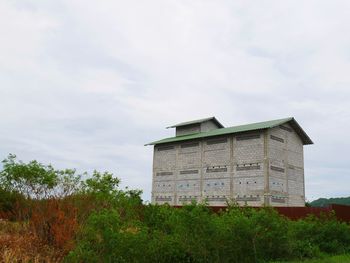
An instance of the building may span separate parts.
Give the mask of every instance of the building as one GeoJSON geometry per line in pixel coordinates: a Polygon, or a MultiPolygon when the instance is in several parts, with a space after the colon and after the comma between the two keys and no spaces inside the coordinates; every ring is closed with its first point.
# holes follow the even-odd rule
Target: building
{"type": "Polygon", "coordinates": [[[211,206],[224,206],[229,201],[235,201],[241,205],[258,206],[264,205],[279,206],[305,206],[305,191],[303,145],[314,144],[294,118],[288,118],[225,128],[215,117],[203,119],[181,123],[170,127],[176,129],[176,136],[153,142],[146,145],[154,145],[153,170],[152,203],[162,204],[179,205],[195,200],[199,202],[205,201],[211,206]]]}

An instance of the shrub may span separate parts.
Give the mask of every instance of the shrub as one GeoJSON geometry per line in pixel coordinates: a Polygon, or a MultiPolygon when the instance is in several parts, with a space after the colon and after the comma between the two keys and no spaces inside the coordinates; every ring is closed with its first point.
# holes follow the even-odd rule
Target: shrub
{"type": "Polygon", "coordinates": [[[328,219],[323,219],[321,218],[316,225],[318,229],[318,235],[316,235],[316,241],[319,245],[321,251],[328,253],[333,254],[345,253],[350,251],[350,226],[344,223],[338,221],[334,218],[328,219]]]}
{"type": "Polygon", "coordinates": [[[0,219],[8,219],[13,221],[16,220],[22,220],[27,218],[29,209],[28,205],[29,205],[24,196],[19,193],[6,190],[5,189],[0,187],[0,219]]]}
{"type": "Polygon", "coordinates": [[[187,205],[180,209],[175,209],[174,213],[170,214],[169,223],[172,227],[172,235],[176,237],[181,243],[185,253],[191,262],[213,262],[217,261],[216,236],[216,230],[215,221],[211,219],[217,216],[209,210],[209,208],[203,205],[191,204],[192,205],[187,205]]]}
{"type": "MultiPolygon", "coordinates": [[[[84,181],[72,170],[57,170],[50,166],[46,166],[34,161],[26,164],[17,160],[13,154],[3,161],[4,169],[0,173],[0,217],[23,221],[26,226],[23,239],[17,230],[16,238],[20,245],[4,252],[6,257],[16,252],[24,254],[26,240],[32,240],[30,251],[52,251],[60,259],[70,251],[66,258],[66,262],[238,262],[263,262],[273,260],[300,259],[317,257],[325,253],[333,254],[350,252],[350,226],[336,220],[334,216],[312,217],[296,221],[289,220],[279,215],[274,209],[266,207],[258,209],[230,205],[218,214],[213,212],[204,204],[193,203],[177,209],[168,205],[142,205],[141,191],[118,188],[120,180],[108,172],[102,173],[96,171],[84,181]]],[[[14,226],[12,230],[8,229],[1,242],[2,247],[8,246],[8,242],[13,242],[8,233],[16,231],[14,226]]],[[[35,261],[36,257],[31,254],[29,258],[35,261]]]]}
{"type": "Polygon", "coordinates": [[[220,261],[225,262],[253,262],[259,259],[269,260],[285,258],[288,253],[287,220],[279,216],[273,209],[263,208],[258,210],[249,208],[230,207],[217,218],[218,233],[219,237],[217,241],[220,257],[220,261]]]}
{"type": "Polygon", "coordinates": [[[47,200],[39,200],[35,201],[29,222],[32,232],[45,243],[67,252],[73,248],[75,235],[78,228],[77,214],[77,210],[70,202],[70,200],[51,199],[47,200]]]}
{"type": "Polygon", "coordinates": [[[67,257],[67,261],[72,262],[133,262],[137,258],[142,258],[147,250],[143,250],[143,246],[146,242],[146,235],[139,227],[123,227],[118,213],[115,209],[107,210],[105,209],[98,212],[93,212],[88,219],[78,237],[79,242],[77,246],[67,257]]]}
{"type": "Polygon", "coordinates": [[[317,217],[311,216],[307,218],[290,223],[289,232],[290,234],[292,254],[300,259],[306,257],[312,258],[320,255],[321,252],[331,254],[346,253],[350,251],[350,227],[348,224],[337,221],[334,216],[324,215],[319,218],[317,217]]]}
{"type": "Polygon", "coordinates": [[[261,260],[282,259],[289,256],[288,225],[286,219],[282,218],[272,209],[263,209],[257,210],[251,209],[231,208],[219,215],[213,213],[205,206],[192,204],[178,209],[167,206],[149,205],[144,208],[143,221],[134,220],[132,224],[123,220],[117,209],[105,209],[91,214],[78,239],[78,246],[69,256],[69,260],[85,261],[87,256],[91,261],[99,259],[103,262],[108,262],[112,257],[115,261],[138,262],[253,262],[261,260]]]}

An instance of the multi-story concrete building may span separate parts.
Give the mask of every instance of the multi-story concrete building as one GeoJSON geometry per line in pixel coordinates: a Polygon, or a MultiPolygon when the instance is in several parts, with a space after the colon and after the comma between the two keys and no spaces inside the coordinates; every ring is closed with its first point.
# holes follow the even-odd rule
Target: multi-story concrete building
{"type": "Polygon", "coordinates": [[[154,145],[153,170],[152,203],[176,205],[181,205],[192,200],[199,202],[205,201],[212,206],[225,206],[228,200],[252,206],[270,205],[275,206],[305,206],[305,192],[303,146],[313,143],[294,118],[288,118],[225,128],[215,117],[204,119],[181,123],[167,128],[176,128],[176,136],[153,142],[147,145],[154,145]]]}

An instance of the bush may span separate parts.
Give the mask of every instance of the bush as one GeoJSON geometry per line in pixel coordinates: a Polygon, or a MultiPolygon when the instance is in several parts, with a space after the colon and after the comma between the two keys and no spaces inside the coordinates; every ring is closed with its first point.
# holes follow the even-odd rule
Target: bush
{"type": "Polygon", "coordinates": [[[78,238],[78,246],[69,256],[69,260],[80,262],[90,259],[99,259],[103,262],[108,262],[112,258],[116,262],[253,262],[261,260],[282,259],[289,257],[288,223],[286,219],[282,218],[272,209],[263,209],[257,210],[251,209],[231,208],[219,215],[213,213],[205,206],[192,204],[179,209],[166,206],[152,205],[144,206],[143,221],[134,220],[132,224],[123,220],[118,211],[114,209],[101,211],[91,215],[78,238]]]}
{"type": "Polygon", "coordinates": [[[291,245],[294,254],[300,258],[307,257],[311,258],[319,255],[321,252],[333,254],[350,252],[350,227],[346,223],[338,222],[334,216],[324,216],[319,218],[311,216],[307,218],[295,222],[291,222],[290,231],[290,237],[293,241],[291,245]]]}
{"type": "Polygon", "coordinates": [[[321,250],[320,252],[319,246],[316,241],[317,229],[313,219],[312,221],[311,218],[305,220],[291,221],[289,224],[290,251],[291,255],[296,258],[300,259],[317,257],[321,255],[321,250]]]}
{"type": "Polygon", "coordinates": [[[309,218],[304,220],[292,221],[280,216],[273,208],[261,208],[261,209],[230,207],[219,214],[212,213],[208,208],[202,205],[191,204],[178,209],[165,205],[145,205],[139,218],[135,218],[131,221],[123,219],[118,209],[107,209],[91,215],[78,238],[78,246],[70,255],[70,259],[79,262],[95,259],[105,262],[156,262],[259,262],[273,260],[300,259],[316,257],[324,253],[343,253],[349,251],[350,241],[350,229],[348,225],[339,222],[331,218],[309,218]]]}
{"type": "Polygon", "coordinates": [[[28,211],[28,202],[26,202],[26,200],[24,196],[19,193],[6,190],[0,187],[0,219],[7,219],[12,221],[17,220],[22,220],[26,218],[28,213],[26,212],[24,213],[25,210],[28,211]]]}
{"type": "Polygon", "coordinates": [[[30,227],[33,233],[45,243],[67,252],[73,248],[74,244],[75,235],[78,228],[77,213],[77,209],[70,202],[70,200],[51,199],[47,200],[36,200],[31,215],[29,222],[30,227]]]}
{"type": "Polygon", "coordinates": [[[334,218],[331,219],[321,220],[317,223],[317,226],[319,233],[317,236],[316,241],[319,245],[321,251],[332,254],[336,254],[348,252],[350,251],[350,236],[349,225],[338,221],[334,218]]]}
{"type": "Polygon", "coordinates": [[[88,219],[78,237],[79,242],[76,248],[67,256],[67,261],[72,262],[133,262],[137,258],[143,258],[147,250],[143,249],[143,248],[146,243],[147,235],[141,228],[136,226],[132,227],[124,227],[117,211],[113,209],[107,210],[105,209],[98,212],[93,212],[88,219]]]}
{"type": "Polygon", "coordinates": [[[288,242],[287,231],[288,227],[286,223],[287,220],[279,216],[273,209],[265,208],[259,209],[232,207],[224,211],[220,216],[216,218],[218,227],[217,233],[218,237],[217,241],[220,257],[220,261],[225,262],[254,262],[261,258],[265,260],[285,258],[288,254],[288,242]]]}
{"type": "MultiPolygon", "coordinates": [[[[265,207],[256,209],[231,205],[218,214],[213,212],[204,204],[192,204],[177,208],[166,205],[142,205],[141,190],[122,190],[118,188],[120,180],[107,172],[101,173],[96,171],[83,182],[80,175],[75,175],[75,170],[56,170],[51,166],[46,166],[35,161],[26,164],[17,160],[13,154],[3,161],[4,169],[0,173],[0,217],[21,221],[27,226],[24,239],[17,233],[21,246],[17,249],[11,248],[11,253],[25,250],[25,240],[33,240],[30,251],[40,251],[41,247],[50,250],[52,247],[59,259],[68,254],[66,262],[227,262],[247,263],[252,262],[264,262],[274,260],[302,259],[317,257],[325,253],[331,254],[350,253],[350,226],[337,221],[334,216],[312,217],[296,221],[292,221],[281,216],[272,208],[265,207]]],[[[8,233],[2,243],[7,247],[8,233]]],[[[34,262],[37,259],[33,256],[30,260],[34,262]]]]}

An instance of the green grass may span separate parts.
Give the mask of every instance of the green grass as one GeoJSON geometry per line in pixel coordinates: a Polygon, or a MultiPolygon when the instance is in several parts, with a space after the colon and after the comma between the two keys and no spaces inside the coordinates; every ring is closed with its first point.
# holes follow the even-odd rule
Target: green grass
{"type": "Polygon", "coordinates": [[[274,262],[277,263],[300,263],[298,262],[307,263],[350,263],[350,254],[343,254],[345,255],[330,256],[326,256],[322,258],[318,259],[311,259],[300,261],[288,261],[274,262]]]}

